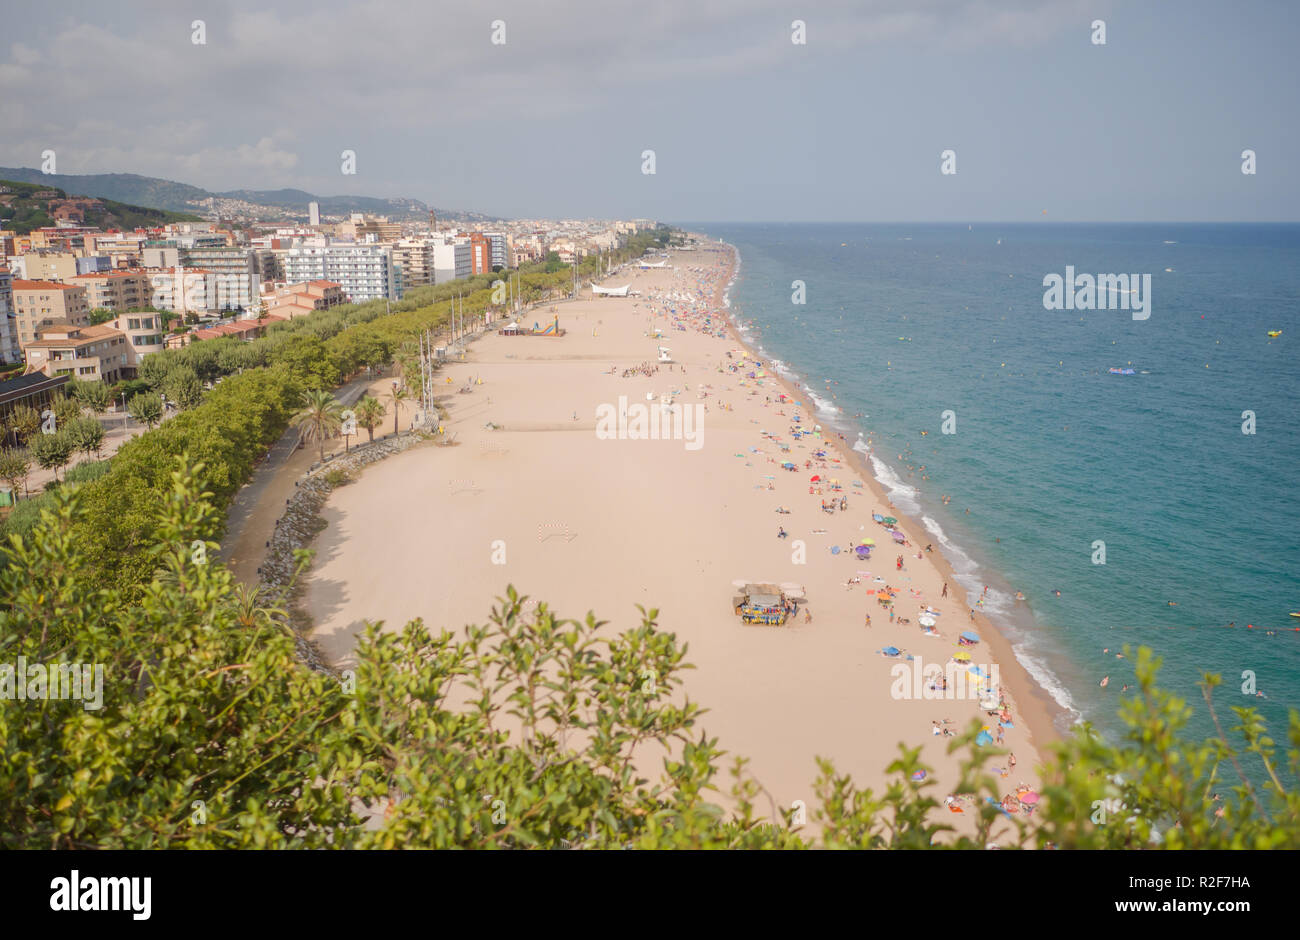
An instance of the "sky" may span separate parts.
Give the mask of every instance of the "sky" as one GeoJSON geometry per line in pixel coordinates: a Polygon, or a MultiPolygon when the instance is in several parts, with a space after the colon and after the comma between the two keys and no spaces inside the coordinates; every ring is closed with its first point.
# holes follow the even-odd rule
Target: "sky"
{"type": "Polygon", "coordinates": [[[128,2],[28,4],[5,14],[0,47],[0,165],[40,167],[42,151],[54,149],[59,173],[133,172],[221,190],[293,187],[324,195],[407,196],[441,207],[515,218],[644,217],[676,221],[1300,221],[1300,107],[1300,1],[1286,0],[638,0],[293,2],[128,2]],[[1256,173],[1242,174],[1243,150],[1255,151],[1256,173]],[[342,173],[342,151],[355,151],[355,173],[342,173]],[[1104,20],[1106,44],[1093,43],[1095,20],[1104,20]],[[947,150],[954,152],[955,173],[940,172],[947,150]],[[194,43],[194,20],[202,20],[206,43],[194,43]],[[805,23],[803,44],[792,42],[796,19],[805,23]],[[654,152],[654,174],[643,172],[647,150],[654,152]]]}

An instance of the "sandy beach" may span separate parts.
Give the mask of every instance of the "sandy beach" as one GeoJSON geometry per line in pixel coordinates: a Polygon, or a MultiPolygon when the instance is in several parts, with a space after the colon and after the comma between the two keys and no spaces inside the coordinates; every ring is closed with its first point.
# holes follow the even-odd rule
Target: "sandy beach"
{"type": "MultiPolygon", "coordinates": [[[[316,627],[313,639],[334,663],[346,666],[363,619],[383,620],[394,631],[417,615],[434,629],[482,622],[508,583],[571,618],[593,611],[616,632],[638,623],[637,604],[660,609],[659,625],[689,644],[685,692],[708,709],[702,724],[729,752],[751,758],[750,769],[778,805],[814,804],[815,757],[829,758],[861,786],[881,791],[900,742],[921,747],[944,796],[958,775],[941,728],[962,729],[976,717],[1016,756],[1014,768],[1001,755],[1002,793],[1038,786],[1036,747],[1054,736],[1048,702],[983,615],[970,609],[946,562],[919,525],[895,512],[856,454],[827,427],[819,433],[806,395],[757,364],[727,323],[720,298],[732,272],[730,250],[672,252],[669,268],[619,271],[605,286],[631,285],[641,296],[591,298],[591,290],[555,308],[564,337],[486,335],[437,376],[448,429],[458,446],[417,448],[377,464],[331,496],[303,600],[316,627]],[[1003,721],[981,709],[972,688],[965,698],[945,698],[914,679],[922,664],[942,667],[959,651],[995,678],[1008,707],[1003,721]],[[745,625],[732,609],[735,581],[802,584],[807,601],[784,626],[745,625]],[[684,417],[656,439],[634,439],[638,407],[664,400],[682,406],[684,417]],[[872,514],[897,517],[902,544],[872,514]],[[865,538],[876,543],[865,561],[851,549],[865,538]],[[974,646],[957,646],[963,630],[979,634],[974,646]],[[657,362],[661,345],[673,361],[657,362]]],[[[946,820],[966,830],[974,815],[969,809],[946,820]]],[[[523,316],[546,323],[553,315],[544,307],[523,316]]]]}

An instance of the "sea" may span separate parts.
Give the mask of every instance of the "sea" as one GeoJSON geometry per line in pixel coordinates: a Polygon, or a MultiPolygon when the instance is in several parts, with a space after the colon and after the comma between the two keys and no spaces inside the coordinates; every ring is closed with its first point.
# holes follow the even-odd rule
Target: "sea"
{"type": "Polygon", "coordinates": [[[1283,744],[1288,712],[1300,704],[1300,595],[1300,224],[1056,224],[690,224],[688,228],[736,246],[741,266],[727,296],[732,315],[758,350],[805,389],[819,422],[844,434],[901,511],[922,523],[954,568],[971,605],[990,587],[984,607],[1032,676],[1061,707],[1061,731],[1082,719],[1115,738],[1124,684],[1133,685],[1132,658],[1116,658],[1126,647],[1148,646],[1163,660],[1158,683],[1193,706],[1189,734],[1202,739],[1214,731],[1199,687],[1205,672],[1224,677],[1213,701],[1226,729],[1238,723],[1230,706],[1254,705],[1283,744]],[[1068,271],[1151,276],[1146,317],[1124,309],[1047,309],[1045,278],[1068,271]]]}

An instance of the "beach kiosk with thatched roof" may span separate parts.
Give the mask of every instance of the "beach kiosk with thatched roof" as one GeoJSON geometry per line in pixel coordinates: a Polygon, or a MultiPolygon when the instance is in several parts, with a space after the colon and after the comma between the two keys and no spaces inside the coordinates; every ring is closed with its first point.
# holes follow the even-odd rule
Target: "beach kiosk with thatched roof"
{"type": "Polygon", "coordinates": [[[784,625],[796,611],[798,603],[804,598],[804,588],[794,583],[779,584],[739,580],[731,582],[737,593],[733,597],[733,611],[745,624],[784,625]]]}

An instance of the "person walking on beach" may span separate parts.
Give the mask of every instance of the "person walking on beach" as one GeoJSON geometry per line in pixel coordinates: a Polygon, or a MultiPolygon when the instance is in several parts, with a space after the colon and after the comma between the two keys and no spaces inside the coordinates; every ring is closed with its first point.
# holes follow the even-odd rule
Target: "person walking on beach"
{"type": "Polygon", "coordinates": [[[865,616],[865,628],[871,628],[871,618],[869,612],[865,616]]]}
{"type": "Polygon", "coordinates": [[[1016,758],[1013,752],[1009,754],[1008,763],[1013,770],[1016,765],[1016,758]]]}
{"type": "Polygon", "coordinates": [[[783,527],[779,527],[778,538],[783,539],[787,537],[787,534],[783,527]]]}
{"type": "Polygon", "coordinates": [[[941,597],[948,597],[948,586],[946,582],[944,582],[941,597]]]}

